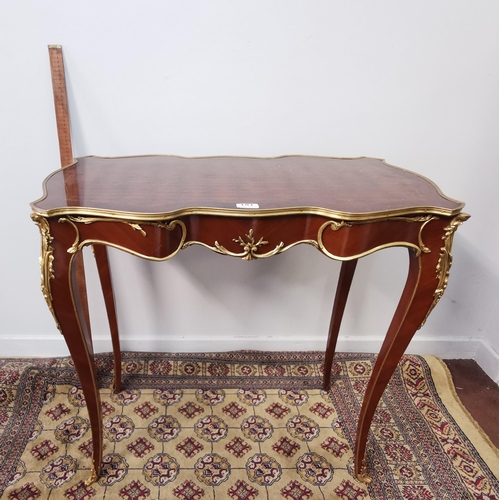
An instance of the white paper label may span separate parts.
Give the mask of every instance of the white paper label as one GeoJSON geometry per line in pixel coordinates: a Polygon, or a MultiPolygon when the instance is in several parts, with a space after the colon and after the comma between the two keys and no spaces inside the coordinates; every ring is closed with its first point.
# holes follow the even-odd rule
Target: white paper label
{"type": "Polygon", "coordinates": [[[254,209],[259,208],[259,205],[254,203],[237,203],[236,206],[238,208],[250,209],[254,209]]]}

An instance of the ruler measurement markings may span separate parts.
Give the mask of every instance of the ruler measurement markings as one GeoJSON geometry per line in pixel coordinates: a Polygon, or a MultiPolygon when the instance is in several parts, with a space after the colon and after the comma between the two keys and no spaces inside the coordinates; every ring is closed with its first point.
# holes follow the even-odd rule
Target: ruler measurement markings
{"type": "Polygon", "coordinates": [[[67,97],[67,93],[62,52],[61,46],[49,46],[49,54],[56,118],[61,164],[62,167],[69,165],[73,160],[70,129],[68,104],[67,97]]]}

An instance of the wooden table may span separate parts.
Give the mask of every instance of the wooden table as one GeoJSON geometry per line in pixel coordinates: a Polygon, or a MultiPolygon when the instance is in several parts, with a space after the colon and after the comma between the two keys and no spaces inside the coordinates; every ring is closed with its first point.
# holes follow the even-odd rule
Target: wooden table
{"type": "Polygon", "coordinates": [[[298,244],[310,244],[328,257],[343,261],[327,341],[323,386],[328,389],[335,347],[346,300],[358,258],[388,247],[407,247],[409,255],[409,272],[403,293],[378,357],[365,394],[359,419],[355,449],[355,473],[360,480],[370,482],[365,463],[366,440],[375,408],[404,351],[446,289],[452,259],[451,248],[455,230],[470,217],[461,211],[464,204],[446,197],[432,182],[418,175],[373,158],[350,159],[297,156],[266,158],[142,156],[119,158],[84,157],[50,175],[44,182],[44,196],[32,204],[32,217],[42,234],[41,269],[42,291],[59,329],[64,336],[79,376],[87,404],[92,431],[93,455],[91,482],[99,478],[102,456],[102,419],[84,281],[80,268],[82,248],[90,244],[94,248],[111,329],[115,362],[115,390],[120,391],[121,366],[118,331],[106,248],[111,246],[150,260],[167,260],[191,245],[201,245],[217,253],[249,260],[267,258],[281,253],[298,244]]]}

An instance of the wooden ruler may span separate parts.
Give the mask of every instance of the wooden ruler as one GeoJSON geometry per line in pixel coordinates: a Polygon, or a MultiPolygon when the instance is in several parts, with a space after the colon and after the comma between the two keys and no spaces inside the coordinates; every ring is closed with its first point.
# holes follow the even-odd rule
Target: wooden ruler
{"type": "Polygon", "coordinates": [[[73,154],[72,149],[68,105],[66,84],[62,51],[61,45],[48,45],[54,99],[57,128],[59,142],[60,158],[62,167],[69,165],[73,162],[73,154]]]}
{"type": "MultiPolygon", "coordinates": [[[[62,51],[61,45],[48,45],[55,109],[60,155],[61,168],[67,166],[74,162],[72,149],[66,83],[62,51]]],[[[87,337],[91,343],[90,320],[84,266],[83,255],[80,251],[76,256],[76,282],[79,292],[81,304],[87,327],[87,337]]],[[[80,199],[78,185],[78,181],[74,169],[65,169],[64,174],[66,198],[69,206],[76,206],[80,204],[80,199]]]]}

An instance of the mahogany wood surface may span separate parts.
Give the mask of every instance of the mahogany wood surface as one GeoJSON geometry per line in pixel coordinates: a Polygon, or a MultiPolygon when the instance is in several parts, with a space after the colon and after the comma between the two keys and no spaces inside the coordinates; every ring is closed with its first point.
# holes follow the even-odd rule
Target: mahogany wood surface
{"type": "Polygon", "coordinates": [[[103,245],[92,245],[99,276],[108,319],[112,342],[114,357],[114,383],[113,388],[115,393],[119,393],[121,389],[121,353],[115,301],[113,290],[107,247],[103,245]]]}
{"type": "Polygon", "coordinates": [[[325,361],[323,377],[323,390],[329,391],[331,387],[331,373],[332,365],[341,324],[350,289],[354,275],[358,260],[355,259],[343,262],[340,273],[331,317],[325,355],[325,361]]]}
{"type": "Polygon", "coordinates": [[[406,170],[390,166],[378,159],[369,158],[342,159],[305,156],[286,156],[278,158],[236,158],[230,157],[186,158],[171,156],[144,156],[117,158],[86,157],[78,159],[78,163],[50,176],[46,183],[47,196],[34,203],[34,210],[48,212],[70,206],[74,207],[142,214],[173,213],[180,210],[207,208],[237,211],[237,203],[259,204],[259,210],[272,210],[299,207],[314,208],[351,214],[391,213],[395,211],[458,214],[463,204],[445,197],[430,181],[406,170]],[[68,176],[77,184],[78,197],[66,197],[68,176]]]}
{"type": "Polygon", "coordinates": [[[45,197],[32,204],[33,216],[42,233],[42,290],[57,323],[65,338],[81,382],[91,422],[93,445],[92,482],[100,476],[102,455],[102,420],[89,321],[85,312],[85,297],[77,278],[77,266],[84,246],[93,246],[96,257],[110,323],[115,359],[115,391],[120,389],[120,356],[119,337],[106,248],[111,246],[151,260],[167,260],[191,245],[201,245],[217,253],[249,260],[271,257],[299,244],[310,244],[329,257],[343,262],[326,348],[324,384],[328,386],[336,342],[357,259],[391,246],[407,247],[409,254],[409,270],[407,282],[373,370],[362,405],[354,447],[355,471],[359,479],[368,482],[370,473],[369,430],[377,404],[408,343],[440,299],[447,285],[452,258],[451,251],[454,232],[469,216],[460,212],[464,203],[448,199],[429,180],[371,158],[341,159],[293,156],[273,159],[227,158],[191,159],[163,156],[113,159],[87,157],[47,178],[45,197]],[[235,203],[258,203],[259,208],[237,210],[235,203]],[[67,189],[68,178],[77,184],[77,189],[67,189]]]}

